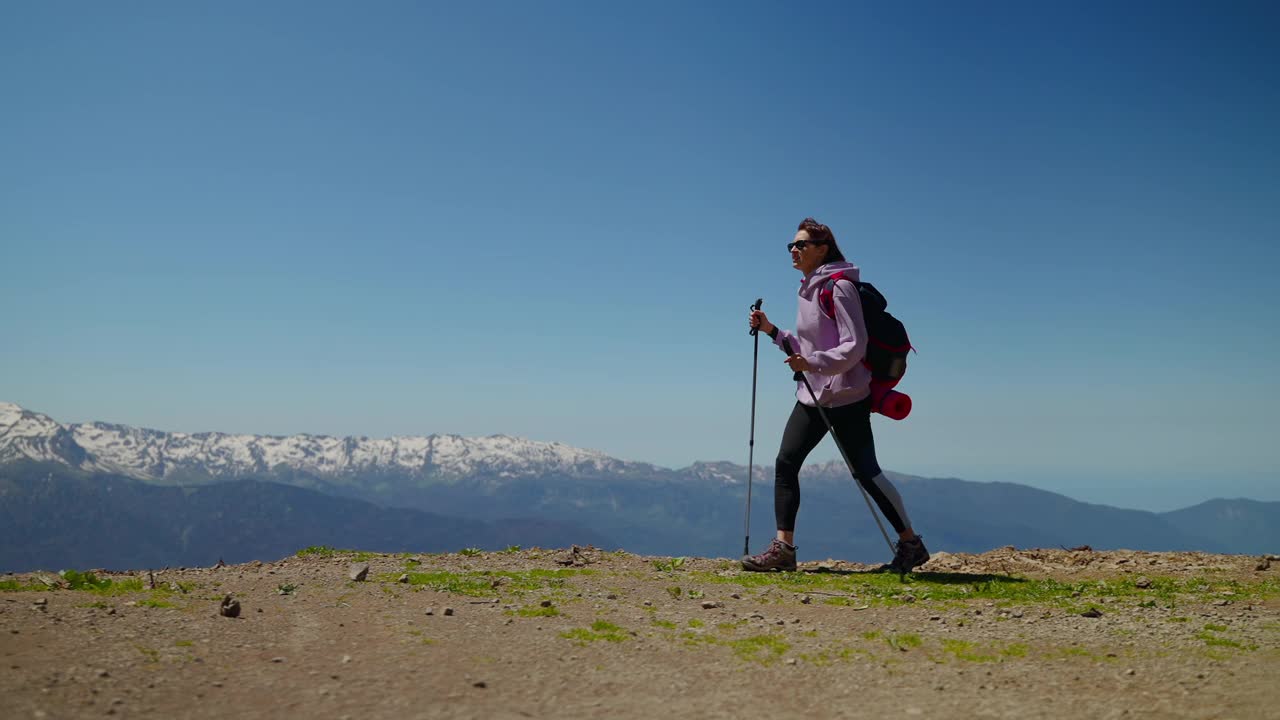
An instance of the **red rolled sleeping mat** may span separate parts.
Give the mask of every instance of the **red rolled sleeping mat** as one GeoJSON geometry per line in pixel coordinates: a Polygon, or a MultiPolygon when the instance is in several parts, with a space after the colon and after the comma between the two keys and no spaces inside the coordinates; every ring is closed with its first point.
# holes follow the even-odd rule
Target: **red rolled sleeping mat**
{"type": "Polygon", "coordinates": [[[902,420],[908,416],[912,407],[912,401],[910,396],[892,389],[897,384],[897,380],[889,381],[878,381],[872,380],[871,388],[872,411],[878,413],[895,420],[902,420]]]}

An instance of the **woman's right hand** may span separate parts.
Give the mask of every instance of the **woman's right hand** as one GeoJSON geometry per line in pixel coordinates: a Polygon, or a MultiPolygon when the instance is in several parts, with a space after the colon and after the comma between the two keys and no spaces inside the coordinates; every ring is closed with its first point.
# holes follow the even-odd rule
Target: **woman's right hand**
{"type": "Polygon", "coordinates": [[[769,322],[766,314],[760,310],[752,310],[749,316],[749,325],[750,329],[763,331],[766,335],[771,335],[775,326],[769,322]]]}

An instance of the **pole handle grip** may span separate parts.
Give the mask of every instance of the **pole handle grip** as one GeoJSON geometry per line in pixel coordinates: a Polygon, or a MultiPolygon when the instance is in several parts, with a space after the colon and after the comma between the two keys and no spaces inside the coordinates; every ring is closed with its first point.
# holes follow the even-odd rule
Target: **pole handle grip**
{"type": "MultiPolygon", "coordinates": [[[[761,309],[762,305],[762,298],[758,298],[754,305],[750,306],[753,311],[757,311],[761,309]]],[[[753,336],[757,336],[758,328],[749,328],[749,335],[753,336]]]]}

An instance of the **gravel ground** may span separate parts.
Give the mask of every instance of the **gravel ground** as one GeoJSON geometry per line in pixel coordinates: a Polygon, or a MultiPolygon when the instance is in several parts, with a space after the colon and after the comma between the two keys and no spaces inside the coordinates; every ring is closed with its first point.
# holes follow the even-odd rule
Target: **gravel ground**
{"type": "Polygon", "coordinates": [[[76,591],[54,572],[0,576],[0,690],[4,718],[139,717],[268,717],[285,710],[322,718],[411,717],[764,717],[808,713],[823,717],[1280,718],[1280,567],[1265,558],[1182,553],[1000,549],[979,555],[941,554],[904,581],[866,566],[836,561],[803,563],[799,573],[747,574],[728,559],[658,558],[574,548],[414,556],[329,552],[234,566],[94,573],[112,587],[76,591]],[[224,617],[219,610],[228,595],[240,604],[238,617],[224,617]],[[351,579],[367,565],[365,580],[351,579]]]}

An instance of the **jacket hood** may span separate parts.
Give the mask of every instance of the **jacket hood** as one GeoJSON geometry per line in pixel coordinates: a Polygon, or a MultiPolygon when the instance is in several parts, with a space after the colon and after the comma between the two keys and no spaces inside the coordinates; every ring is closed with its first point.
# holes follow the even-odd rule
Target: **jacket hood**
{"type": "Polygon", "coordinates": [[[799,291],[799,295],[808,300],[813,300],[817,291],[831,276],[841,272],[849,279],[856,282],[860,280],[858,267],[846,261],[839,261],[824,264],[802,280],[799,291]]]}

